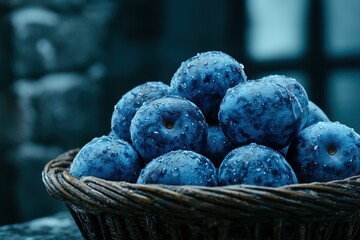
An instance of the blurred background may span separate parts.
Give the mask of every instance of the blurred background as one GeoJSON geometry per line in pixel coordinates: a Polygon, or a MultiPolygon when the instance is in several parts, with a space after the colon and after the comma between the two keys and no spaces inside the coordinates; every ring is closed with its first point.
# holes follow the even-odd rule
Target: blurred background
{"type": "Polygon", "coordinates": [[[271,0],[223,1],[157,0],[151,1],[135,0],[0,0],[0,225],[20,222],[65,210],[64,205],[48,195],[41,180],[41,171],[46,163],[64,151],[81,146],[94,137],[110,132],[110,120],[114,105],[126,91],[145,81],[161,81],[168,83],[181,62],[200,52],[212,50],[224,51],[242,63],[250,80],[270,74],[284,74],[295,78],[303,84],[310,98],[324,110],[331,119],[349,125],[360,133],[360,1],[354,0],[271,0]]]}

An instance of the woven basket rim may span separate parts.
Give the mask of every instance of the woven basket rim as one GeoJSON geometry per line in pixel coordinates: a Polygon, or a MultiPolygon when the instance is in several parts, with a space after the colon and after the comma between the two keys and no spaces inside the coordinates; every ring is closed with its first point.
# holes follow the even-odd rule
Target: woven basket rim
{"type": "Polygon", "coordinates": [[[78,180],[67,171],[79,148],[67,151],[46,164],[42,173],[42,179],[48,193],[53,197],[81,211],[112,214],[138,214],[152,216],[156,215],[164,217],[181,218],[221,218],[233,219],[246,218],[250,219],[263,218],[303,218],[321,216],[338,216],[343,217],[360,210],[360,175],[340,180],[328,182],[318,182],[287,185],[280,187],[267,187],[247,185],[238,185],[211,187],[195,186],[178,186],[155,184],[141,184],[103,180],[95,177],[84,177],[78,180]]]}

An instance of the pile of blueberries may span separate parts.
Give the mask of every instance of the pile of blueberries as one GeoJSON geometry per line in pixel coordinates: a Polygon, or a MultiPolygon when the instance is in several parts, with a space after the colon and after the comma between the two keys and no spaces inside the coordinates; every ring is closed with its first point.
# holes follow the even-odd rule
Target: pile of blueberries
{"type": "Polygon", "coordinates": [[[276,187],[298,183],[323,182],[341,179],[360,174],[360,135],[351,128],[336,121],[330,121],[322,109],[309,99],[304,87],[294,78],[281,75],[271,75],[258,79],[248,80],[244,70],[244,66],[227,54],[219,51],[208,51],[196,55],[183,62],[173,76],[169,85],[161,82],[147,82],[137,86],[123,95],[115,105],[111,121],[111,130],[108,135],[96,137],[81,148],[71,164],[69,171],[74,177],[92,176],[113,181],[126,181],[131,183],[144,184],[219,186],[242,184],[276,187]]]}

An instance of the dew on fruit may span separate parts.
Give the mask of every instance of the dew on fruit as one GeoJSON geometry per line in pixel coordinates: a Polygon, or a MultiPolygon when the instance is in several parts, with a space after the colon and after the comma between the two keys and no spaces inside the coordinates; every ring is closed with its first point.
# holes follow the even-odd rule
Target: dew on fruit
{"type": "Polygon", "coordinates": [[[175,177],[179,175],[180,173],[179,169],[180,168],[177,167],[173,168],[171,172],[174,177],[175,175],[175,177]]]}
{"type": "Polygon", "coordinates": [[[258,145],[255,143],[251,143],[248,145],[252,148],[256,147],[258,145]]]}
{"type": "Polygon", "coordinates": [[[118,153],[114,151],[111,151],[110,154],[111,157],[115,157],[118,156],[118,153]]]}
{"type": "Polygon", "coordinates": [[[160,175],[162,176],[166,174],[167,173],[167,169],[165,167],[161,169],[160,175]]]}

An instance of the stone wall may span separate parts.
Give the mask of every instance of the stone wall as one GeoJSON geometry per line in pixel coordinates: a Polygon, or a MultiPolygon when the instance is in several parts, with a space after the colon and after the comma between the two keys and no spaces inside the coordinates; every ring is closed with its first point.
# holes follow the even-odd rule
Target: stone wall
{"type": "Polygon", "coordinates": [[[23,221],[64,209],[63,204],[49,197],[41,180],[41,172],[46,162],[66,150],[80,146],[95,136],[104,134],[108,131],[102,122],[104,118],[102,106],[104,84],[107,72],[106,63],[106,43],[110,33],[109,29],[117,8],[116,1],[86,0],[47,1],[43,0],[0,0],[0,137],[0,208],[0,225],[18,221],[23,221]]]}
{"type": "Polygon", "coordinates": [[[221,1],[208,1],[206,5],[192,1],[162,0],[151,1],[77,0],[0,0],[0,192],[0,225],[25,220],[50,214],[64,209],[64,205],[48,195],[41,180],[41,172],[46,162],[70,148],[80,147],[94,137],[109,133],[111,116],[115,104],[126,91],[145,81],[162,81],[168,84],[173,74],[183,61],[201,51],[214,50],[230,51],[231,46],[236,49],[237,42],[227,32],[226,21],[235,22],[232,18],[225,18],[227,9],[221,1]],[[213,16],[215,11],[217,18],[213,16]]]}

